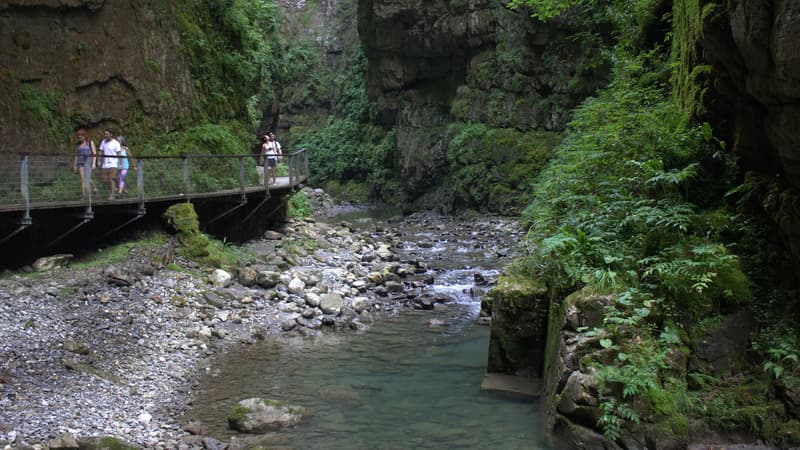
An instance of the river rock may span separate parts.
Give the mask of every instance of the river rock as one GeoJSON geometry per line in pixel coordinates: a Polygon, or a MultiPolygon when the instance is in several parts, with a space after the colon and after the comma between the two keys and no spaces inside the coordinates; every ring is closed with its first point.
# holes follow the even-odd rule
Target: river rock
{"type": "Polygon", "coordinates": [[[213,286],[218,287],[225,287],[229,285],[232,279],[231,274],[224,270],[220,269],[215,269],[209,276],[209,281],[213,286]]]}
{"type": "Polygon", "coordinates": [[[283,320],[280,324],[280,328],[284,331],[289,331],[296,327],[297,323],[296,319],[292,318],[288,318],[283,320]]]}
{"type": "Polygon", "coordinates": [[[369,281],[377,285],[383,283],[383,279],[384,279],[383,275],[379,272],[377,272],[373,271],[368,274],[367,277],[369,281]]]}
{"type": "Polygon", "coordinates": [[[425,295],[426,296],[421,296],[414,298],[414,305],[415,309],[430,310],[434,309],[435,305],[435,301],[432,297],[425,295]]]}
{"type": "Polygon", "coordinates": [[[278,310],[282,312],[291,313],[295,313],[300,311],[300,306],[295,303],[291,301],[281,301],[277,306],[278,310]]]}
{"type": "Polygon", "coordinates": [[[65,433],[57,438],[49,440],[49,448],[52,450],[77,450],[79,447],[77,440],[73,434],[69,433],[65,433]]]}
{"type": "Polygon", "coordinates": [[[58,254],[39,258],[33,264],[33,269],[38,272],[51,270],[55,268],[60,267],[67,265],[72,258],[73,258],[73,254],[58,254]]]}
{"type": "Polygon", "coordinates": [[[322,327],[322,323],[321,319],[300,317],[295,321],[304,327],[315,330],[322,327]]]}
{"type": "Polygon", "coordinates": [[[323,294],[320,298],[320,309],[326,314],[339,314],[343,306],[343,299],[339,294],[335,293],[329,293],[323,294]]]}
{"type": "Polygon", "coordinates": [[[205,450],[227,450],[230,448],[228,444],[207,436],[202,438],[202,445],[205,450]]]}
{"type": "Polygon", "coordinates": [[[378,256],[381,260],[386,261],[392,261],[396,259],[396,256],[387,245],[381,245],[376,252],[378,256]]]}
{"type": "Polygon", "coordinates": [[[305,296],[306,303],[310,306],[314,307],[318,307],[320,304],[321,300],[320,296],[315,293],[311,292],[307,292],[306,291],[305,296]]]}
{"type": "Polygon", "coordinates": [[[82,342],[71,340],[69,340],[64,343],[64,347],[66,350],[76,354],[85,355],[90,353],[90,349],[88,345],[82,342]]]}
{"type": "Polygon", "coordinates": [[[404,287],[402,283],[395,281],[385,281],[384,286],[388,292],[392,293],[396,293],[403,292],[405,288],[404,287]]]}
{"type": "Polygon", "coordinates": [[[269,399],[251,398],[239,402],[227,417],[228,423],[231,429],[247,433],[262,433],[294,425],[300,422],[304,416],[304,408],[269,399]]]}
{"type": "Polygon", "coordinates": [[[224,302],[220,296],[214,291],[209,291],[204,294],[204,298],[207,304],[213,306],[217,308],[224,308],[224,302]]]}
{"type": "Polygon", "coordinates": [[[262,271],[258,273],[256,279],[256,283],[260,286],[264,288],[271,288],[277,285],[280,281],[280,277],[281,273],[276,271],[262,271]]]}
{"type": "Polygon", "coordinates": [[[271,230],[268,230],[264,233],[263,238],[267,240],[279,240],[281,239],[285,236],[279,232],[271,230]]]}
{"type": "Polygon", "coordinates": [[[288,284],[288,289],[290,293],[297,294],[302,294],[305,288],[306,283],[296,277],[291,279],[291,280],[288,284]]]}
{"type": "Polygon", "coordinates": [[[353,299],[352,304],[353,309],[359,314],[364,311],[369,309],[372,305],[371,299],[364,297],[357,297],[353,299]]]}
{"type": "Polygon", "coordinates": [[[254,269],[250,267],[243,267],[238,269],[238,279],[241,284],[245,286],[250,286],[255,283],[258,276],[258,272],[254,269]]]}

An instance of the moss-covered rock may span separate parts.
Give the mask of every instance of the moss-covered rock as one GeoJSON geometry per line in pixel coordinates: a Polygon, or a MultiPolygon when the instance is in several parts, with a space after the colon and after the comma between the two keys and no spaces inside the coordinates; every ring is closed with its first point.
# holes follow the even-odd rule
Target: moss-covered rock
{"type": "Polygon", "coordinates": [[[487,295],[488,301],[492,306],[492,321],[487,371],[514,374],[522,374],[541,377],[543,372],[545,348],[547,336],[547,314],[549,306],[549,298],[547,290],[543,285],[528,276],[520,275],[505,275],[500,277],[497,284],[487,295]]]}
{"type": "Polygon", "coordinates": [[[297,424],[303,419],[305,411],[302,407],[291,405],[284,402],[269,399],[257,398],[249,398],[241,401],[233,407],[227,418],[229,428],[247,433],[261,433],[297,424]]]}
{"type": "Polygon", "coordinates": [[[92,438],[82,439],[78,442],[80,450],[138,450],[140,447],[133,445],[114,437],[96,437],[92,438]]]}
{"type": "Polygon", "coordinates": [[[194,207],[190,202],[176,204],[171,206],[165,211],[164,216],[167,222],[178,234],[179,240],[182,245],[181,252],[184,256],[209,266],[220,267],[222,263],[222,256],[210,244],[209,238],[204,234],[200,232],[199,225],[199,219],[194,207]]]}

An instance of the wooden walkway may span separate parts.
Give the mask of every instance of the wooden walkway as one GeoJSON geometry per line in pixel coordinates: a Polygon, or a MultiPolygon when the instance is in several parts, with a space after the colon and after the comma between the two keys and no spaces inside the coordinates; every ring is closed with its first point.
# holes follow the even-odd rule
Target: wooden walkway
{"type": "MultiPolygon", "coordinates": [[[[247,196],[261,192],[267,193],[279,191],[281,193],[303,184],[307,181],[307,176],[300,176],[293,180],[287,177],[277,177],[275,184],[270,184],[267,188],[260,186],[248,186],[243,189],[227,189],[209,192],[193,193],[187,195],[182,193],[153,196],[147,197],[146,203],[178,201],[190,201],[194,199],[222,197],[231,197],[243,194],[247,196]]],[[[87,207],[90,200],[68,199],[57,201],[31,202],[27,208],[32,211],[37,210],[87,207]]],[[[131,205],[138,205],[142,202],[135,196],[128,196],[111,200],[104,195],[101,189],[96,198],[91,200],[92,206],[131,205]]],[[[21,203],[0,205],[0,213],[22,212],[26,209],[21,203]]]]}
{"type": "MultiPolygon", "coordinates": [[[[275,184],[271,184],[269,174],[264,178],[259,176],[253,155],[194,155],[141,157],[129,162],[127,185],[128,196],[110,199],[110,183],[102,181],[102,169],[93,169],[84,173],[83,185],[95,185],[98,193],[81,196],[81,178],[74,169],[75,159],[73,155],[29,154],[0,154],[0,218],[4,223],[16,222],[14,231],[0,233],[0,245],[32,225],[35,217],[64,210],[65,215],[79,216],[84,222],[93,220],[95,211],[112,211],[130,205],[138,217],[145,216],[147,205],[196,200],[213,200],[230,201],[233,210],[247,203],[249,198],[265,202],[274,194],[283,195],[293,191],[308,180],[308,161],[306,149],[284,154],[279,166],[275,184]]],[[[96,161],[97,168],[102,162],[96,161]]]]}

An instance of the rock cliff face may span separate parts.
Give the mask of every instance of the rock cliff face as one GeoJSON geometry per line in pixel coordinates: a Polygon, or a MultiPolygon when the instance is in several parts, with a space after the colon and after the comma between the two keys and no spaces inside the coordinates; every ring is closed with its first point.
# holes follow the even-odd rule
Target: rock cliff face
{"type": "Polygon", "coordinates": [[[109,125],[124,128],[134,118],[148,117],[169,129],[187,113],[194,97],[194,89],[188,66],[181,55],[180,35],[168,27],[161,10],[148,0],[10,0],[0,4],[0,96],[0,139],[6,142],[4,151],[71,152],[72,127],[81,124],[100,127],[109,125]],[[69,111],[76,123],[54,125],[46,122],[47,112],[57,108],[69,111]]]}
{"type": "Polygon", "coordinates": [[[447,154],[446,127],[453,122],[480,122],[494,128],[515,128],[519,130],[560,130],[566,125],[571,108],[605,82],[607,70],[598,51],[603,44],[602,32],[584,41],[569,39],[581,28],[569,18],[550,24],[536,23],[525,14],[507,10],[501,2],[486,0],[457,1],[385,0],[359,0],[359,34],[369,62],[367,80],[368,95],[379,106],[379,120],[395,128],[397,139],[397,164],[406,188],[413,197],[434,190],[440,181],[447,154]]]}
{"type": "Polygon", "coordinates": [[[704,14],[702,47],[704,57],[713,67],[713,88],[716,93],[716,102],[709,106],[717,126],[732,144],[740,157],[740,164],[743,169],[771,178],[782,192],[779,204],[773,204],[771,213],[781,228],[794,258],[795,272],[800,280],[800,135],[797,131],[800,127],[800,2],[792,0],[716,0],[706,7],[716,7],[717,14],[704,14]]]}

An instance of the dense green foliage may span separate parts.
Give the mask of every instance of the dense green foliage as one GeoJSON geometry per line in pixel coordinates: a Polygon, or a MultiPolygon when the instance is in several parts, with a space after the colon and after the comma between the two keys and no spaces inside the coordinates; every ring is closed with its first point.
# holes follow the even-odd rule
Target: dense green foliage
{"type": "MultiPolygon", "coordinates": [[[[393,132],[371,122],[374,117],[374,108],[367,99],[364,78],[366,67],[366,60],[359,50],[347,72],[336,75],[333,80],[334,93],[331,113],[323,127],[306,130],[294,139],[298,147],[305,147],[311,150],[309,154],[309,163],[314,183],[328,185],[335,189],[344,182],[354,183],[360,186],[355,193],[350,194],[353,200],[365,201],[385,194],[392,189],[392,175],[395,141],[393,132]],[[374,190],[368,193],[363,190],[369,185],[374,190]]],[[[339,189],[339,194],[343,194],[347,191],[339,189]]]]}
{"type": "MultiPolygon", "coordinates": [[[[711,126],[694,122],[703,87],[693,55],[684,50],[695,45],[697,35],[687,31],[674,42],[671,58],[688,63],[673,65],[660,42],[650,49],[639,48],[641,33],[627,33],[615,50],[615,73],[609,86],[579,107],[552,161],[537,179],[535,198],[522,215],[529,227],[525,270],[544,281],[561,296],[585,286],[612,295],[602,327],[585,331],[596,336],[607,357],[584,362],[596,366],[601,400],[599,426],[609,440],[617,440],[632,423],[688,443],[688,418],[695,418],[713,428],[746,429],[782,445],[797,441],[797,425],[768,394],[771,385],[797,389],[798,327],[783,323],[774,302],[754,298],[754,294],[767,299],[779,298],[762,268],[773,244],[759,234],[757,222],[747,219],[726,199],[766,188],[753,179],[738,188],[735,167],[724,143],[714,138],[711,126]],[[768,336],[757,340],[755,349],[764,359],[748,396],[733,381],[698,370],[686,376],[686,365],[674,365],[675,355],[688,354],[691,341],[721,323],[724,314],[743,309],[758,317],[768,336]],[[670,84],[663,75],[670,66],[676,67],[670,84]],[[777,325],[782,334],[771,331],[777,325]]],[[[644,25],[641,13],[653,9],[629,7],[631,2],[619,2],[619,18],[644,25]]],[[[686,19],[694,14],[681,3],[676,6],[677,30],[692,30],[686,19]]],[[[712,13],[705,7],[698,15],[712,13]]]]}
{"type": "Polygon", "coordinates": [[[506,213],[519,213],[520,206],[531,202],[532,186],[538,172],[548,160],[560,134],[555,132],[536,131],[522,132],[512,128],[492,128],[480,123],[454,123],[449,126],[448,133],[449,138],[447,158],[451,184],[456,193],[459,206],[478,209],[488,205],[494,210],[506,213]]]}
{"type": "Polygon", "coordinates": [[[523,5],[529,8],[531,16],[543,20],[550,19],[557,16],[573,6],[582,4],[591,0],[510,0],[509,7],[516,9],[523,5]]]}
{"type": "MultiPolygon", "coordinates": [[[[183,0],[179,2],[168,2],[166,7],[167,17],[172,17],[181,34],[184,50],[190,60],[195,87],[200,92],[200,100],[196,105],[195,118],[207,118],[212,121],[247,118],[246,107],[254,96],[257,103],[274,99],[273,87],[284,69],[278,56],[281,42],[278,38],[277,27],[279,16],[279,8],[272,1],[232,0],[183,0]]],[[[256,123],[260,117],[249,117],[256,123]]],[[[251,127],[258,124],[250,122],[251,127]]]]}

